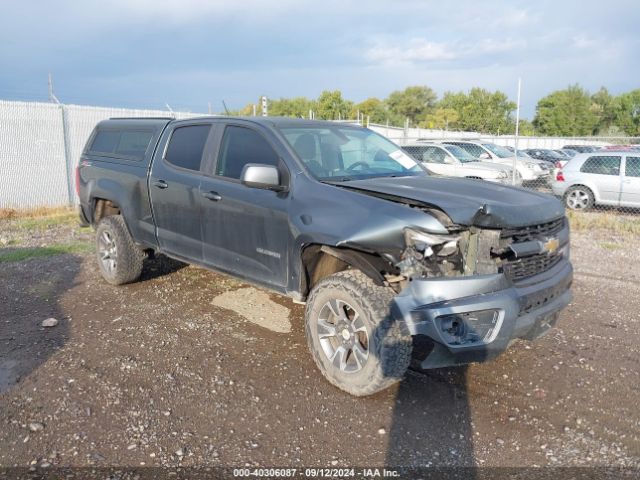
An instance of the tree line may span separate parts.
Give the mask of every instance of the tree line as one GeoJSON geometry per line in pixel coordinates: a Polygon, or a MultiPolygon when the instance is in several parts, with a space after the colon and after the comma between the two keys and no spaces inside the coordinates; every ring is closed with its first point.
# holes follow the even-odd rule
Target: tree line
{"type": "MultiPolygon", "coordinates": [[[[358,103],[345,98],[339,90],[323,91],[316,100],[302,97],[270,99],[268,103],[269,116],[308,117],[311,111],[316,119],[355,119],[359,117],[372,123],[400,126],[408,121],[410,126],[415,127],[464,131],[473,131],[492,134],[513,134],[515,130],[515,114],[516,104],[502,91],[491,91],[481,88],[473,88],[466,92],[445,92],[441,98],[428,86],[410,86],[402,90],[394,91],[385,99],[372,97],[358,103]]],[[[640,136],[640,88],[616,96],[611,94],[604,87],[592,94],[577,84],[553,92],[538,101],[533,121],[521,119],[519,129],[521,135],[570,136],[640,136]]],[[[260,112],[259,102],[229,113],[237,115],[252,115],[255,108],[260,112]]]]}

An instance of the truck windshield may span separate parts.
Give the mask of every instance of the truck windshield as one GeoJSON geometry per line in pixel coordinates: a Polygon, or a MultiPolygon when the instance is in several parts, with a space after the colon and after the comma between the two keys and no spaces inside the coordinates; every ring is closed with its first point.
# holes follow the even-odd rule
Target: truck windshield
{"type": "Polygon", "coordinates": [[[390,141],[370,130],[342,125],[324,126],[318,127],[311,126],[295,127],[280,127],[280,131],[313,176],[320,181],[344,181],[376,177],[426,175],[426,171],[411,157],[390,141]]]}
{"type": "Polygon", "coordinates": [[[494,144],[490,143],[486,143],[482,145],[494,154],[500,158],[509,158],[514,156],[513,152],[512,152],[505,148],[501,146],[494,144]]]}
{"type": "Polygon", "coordinates": [[[455,145],[447,145],[443,147],[457,159],[462,162],[466,163],[467,162],[478,162],[479,160],[467,151],[455,145]]]}

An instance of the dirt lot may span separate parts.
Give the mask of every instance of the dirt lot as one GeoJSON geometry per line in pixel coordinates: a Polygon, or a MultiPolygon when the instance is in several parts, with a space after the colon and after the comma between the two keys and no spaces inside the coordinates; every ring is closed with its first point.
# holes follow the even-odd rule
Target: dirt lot
{"type": "Polygon", "coordinates": [[[640,257],[637,253],[638,235],[574,231],[572,254],[576,271],[573,303],[561,316],[559,327],[536,343],[519,342],[493,363],[421,373],[412,372],[395,388],[367,398],[353,398],[326,383],[315,369],[306,346],[302,326],[303,307],[283,298],[219,275],[162,258],[149,261],[139,283],[114,288],[101,280],[90,246],[91,230],[79,230],[66,215],[52,219],[0,220],[0,467],[24,466],[315,466],[319,467],[405,465],[442,466],[614,466],[640,468],[640,257]],[[56,327],[40,326],[49,317],[59,320],[56,327]]]}

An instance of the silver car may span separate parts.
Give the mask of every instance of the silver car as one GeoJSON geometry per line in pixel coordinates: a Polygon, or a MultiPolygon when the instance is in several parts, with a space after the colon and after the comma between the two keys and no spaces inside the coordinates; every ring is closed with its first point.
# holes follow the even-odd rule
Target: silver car
{"type": "MultiPolygon", "coordinates": [[[[442,144],[456,145],[464,149],[479,160],[497,163],[510,166],[514,164],[514,153],[501,146],[488,142],[484,142],[461,140],[443,140],[442,144]]],[[[538,182],[548,180],[551,172],[548,162],[543,161],[531,158],[518,158],[516,162],[516,167],[523,180],[529,182],[538,182]]]]}
{"type": "Polygon", "coordinates": [[[513,169],[506,165],[480,161],[465,150],[454,145],[448,145],[417,143],[403,146],[403,149],[421,163],[430,173],[445,176],[479,179],[499,183],[521,185],[523,180],[517,171],[515,183],[512,176],[513,169]]]}
{"type": "Polygon", "coordinates": [[[625,151],[588,153],[579,154],[567,162],[562,169],[558,170],[552,183],[552,189],[555,195],[563,198],[567,207],[576,210],[584,210],[597,205],[640,207],[640,153],[625,151]]]}

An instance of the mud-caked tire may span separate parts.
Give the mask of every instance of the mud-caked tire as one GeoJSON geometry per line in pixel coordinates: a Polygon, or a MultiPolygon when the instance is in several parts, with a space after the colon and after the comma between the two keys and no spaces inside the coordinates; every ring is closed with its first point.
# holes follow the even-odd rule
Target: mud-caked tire
{"type": "Polygon", "coordinates": [[[136,281],[141,275],[145,255],[144,251],[137,246],[129,233],[122,215],[112,215],[101,219],[96,230],[96,254],[100,271],[104,279],[112,285],[120,285],[136,281]]]}
{"type": "Polygon", "coordinates": [[[369,277],[357,270],[346,270],[324,278],[313,288],[307,300],[305,315],[305,328],[307,340],[312,356],[318,368],[330,383],[355,396],[371,395],[386,388],[403,379],[411,359],[412,339],[390,312],[394,294],[390,288],[376,285],[369,277]]]}

